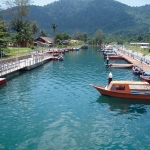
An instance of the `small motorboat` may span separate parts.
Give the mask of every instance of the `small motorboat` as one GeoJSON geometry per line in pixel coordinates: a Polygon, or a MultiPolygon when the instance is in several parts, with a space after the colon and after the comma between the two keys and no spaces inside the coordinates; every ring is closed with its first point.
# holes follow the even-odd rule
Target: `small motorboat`
{"type": "Polygon", "coordinates": [[[61,61],[63,61],[64,60],[62,55],[60,55],[59,57],[58,55],[58,60],[61,61]]]}
{"type": "Polygon", "coordinates": [[[150,84],[148,82],[136,81],[112,81],[112,78],[110,76],[112,76],[112,74],[109,75],[109,81],[107,86],[101,86],[92,84],[90,85],[97,89],[100,94],[108,96],[123,98],[140,99],[146,100],[150,100],[150,84]]]}
{"type": "Polygon", "coordinates": [[[134,74],[137,75],[141,75],[145,72],[143,70],[136,66],[133,66],[132,69],[134,74]]]}

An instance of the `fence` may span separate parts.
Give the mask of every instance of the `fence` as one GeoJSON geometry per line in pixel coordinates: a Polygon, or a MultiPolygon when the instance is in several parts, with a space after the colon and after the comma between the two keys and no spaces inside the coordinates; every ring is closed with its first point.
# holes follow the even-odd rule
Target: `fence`
{"type": "Polygon", "coordinates": [[[135,54],[131,51],[124,49],[119,49],[117,50],[129,56],[142,62],[146,64],[150,65],[150,60],[146,58],[144,57],[146,56],[140,56],[137,54],[135,54]]]}
{"type": "Polygon", "coordinates": [[[7,61],[3,62],[0,62],[0,76],[4,76],[5,75],[16,71],[22,69],[26,67],[29,67],[37,64],[41,62],[44,62],[44,60],[48,59],[52,56],[51,55],[47,53],[43,53],[43,55],[31,55],[33,56],[22,60],[18,60],[17,58],[12,61],[8,62],[10,61],[6,62],[7,61]]]}

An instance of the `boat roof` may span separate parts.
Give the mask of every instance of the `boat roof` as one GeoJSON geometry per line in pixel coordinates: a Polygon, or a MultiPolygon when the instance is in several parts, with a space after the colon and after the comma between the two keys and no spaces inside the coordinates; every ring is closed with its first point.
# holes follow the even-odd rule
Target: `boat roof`
{"type": "Polygon", "coordinates": [[[137,85],[142,85],[145,84],[143,85],[147,84],[145,85],[150,84],[148,82],[136,81],[111,81],[111,84],[121,84],[119,85],[128,84],[137,84],[135,85],[139,84],[137,85]]]}

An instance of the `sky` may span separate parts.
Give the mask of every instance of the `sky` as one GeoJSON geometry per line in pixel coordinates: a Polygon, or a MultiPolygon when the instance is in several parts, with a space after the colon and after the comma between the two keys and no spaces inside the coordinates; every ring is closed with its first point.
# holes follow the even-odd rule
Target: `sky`
{"type": "MultiPolygon", "coordinates": [[[[118,1],[124,4],[131,6],[142,6],[146,4],[150,4],[150,0],[115,0],[118,1]]],[[[59,1],[57,0],[32,0],[34,1],[33,5],[37,5],[42,6],[49,4],[55,1],[59,1]]]]}

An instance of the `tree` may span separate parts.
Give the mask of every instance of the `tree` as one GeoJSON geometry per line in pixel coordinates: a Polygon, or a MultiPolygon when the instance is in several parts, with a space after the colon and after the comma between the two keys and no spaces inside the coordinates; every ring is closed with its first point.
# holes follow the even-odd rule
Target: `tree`
{"type": "Polygon", "coordinates": [[[8,42],[10,42],[9,34],[10,36],[8,29],[8,24],[3,20],[2,19],[2,15],[0,18],[0,55],[3,54],[1,52],[6,53],[3,51],[5,51],[8,44],[8,42]]]}
{"type": "Polygon", "coordinates": [[[104,37],[103,34],[102,30],[99,29],[95,34],[94,36],[95,40],[95,44],[101,45],[104,37]]]}
{"type": "Polygon", "coordinates": [[[13,15],[14,19],[18,19],[22,21],[24,17],[26,17],[28,15],[29,11],[29,7],[32,3],[32,1],[30,0],[10,0],[12,1],[8,0],[4,0],[5,5],[8,6],[9,14],[10,12],[12,17],[13,15]]]}
{"type": "Polygon", "coordinates": [[[52,27],[54,32],[54,37],[55,35],[55,31],[57,27],[57,25],[56,24],[52,24],[51,27],[52,27]]]}
{"type": "Polygon", "coordinates": [[[22,26],[21,30],[19,32],[15,33],[14,33],[12,38],[14,43],[16,43],[18,45],[22,46],[26,46],[27,44],[27,42],[32,42],[33,40],[32,34],[33,35],[31,28],[30,23],[26,21],[26,22],[23,23],[22,26]]]}
{"type": "Polygon", "coordinates": [[[44,30],[40,30],[40,36],[44,36],[43,37],[47,36],[47,35],[44,30]]]}
{"type": "Polygon", "coordinates": [[[87,34],[85,33],[83,34],[84,40],[85,44],[87,41],[87,34]]]}
{"type": "Polygon", "coordinates": [[[37,22],[38,21],[33,21],[31,26],[34,37],[35,39],[35,34],[38,32],[39,28],[37,22]]]}

